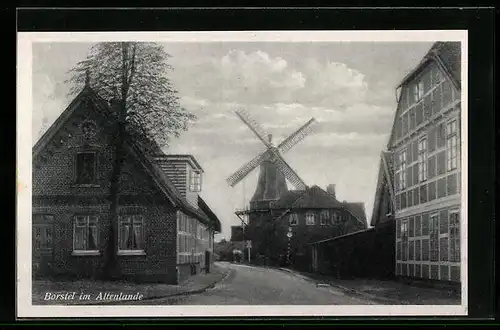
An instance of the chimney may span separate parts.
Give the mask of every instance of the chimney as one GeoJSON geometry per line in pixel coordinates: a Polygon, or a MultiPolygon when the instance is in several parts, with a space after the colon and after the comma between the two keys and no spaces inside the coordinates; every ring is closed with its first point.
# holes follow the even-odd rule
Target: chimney
{"type": "Polygon", "coordinates": [[[326,189],[329,194],[331,194],[336,200],[335,185],[335,184],[329,184],[326,189]]]}

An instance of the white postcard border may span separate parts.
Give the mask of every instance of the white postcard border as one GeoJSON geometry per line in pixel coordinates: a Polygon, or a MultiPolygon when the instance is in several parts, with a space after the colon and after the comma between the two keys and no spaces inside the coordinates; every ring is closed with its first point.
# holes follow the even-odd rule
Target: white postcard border
{"type": "Polygon", "coordinates": [[[32,112],[32,51],[31,46],[33,42],[87,42],[120,41],[193,42],[375,42],[460,41],[462,45],[462,55],[461,152],[462,201],[461,242],[467,242],[467,224],[468,220],[467,205],[468,188],[467,181],[467,137],[468,89],[467,34],[467,30],[415,30],[385,31],[271,31],[163,32],[18,32],[17,57],[17,178],[16,264],[17,318],[99,317],[168,317],[191,316],[392,316],[408,316],[423,315],[434,316],[467,315],[468,296],[467,255],[467,244],[461,244],[461,271],[462,305],[367,305],[357,306],[335,305],[301,305],[199,306],[45,306],[32,305],[31,240],[31,216],[32,202],[31,198],[32,112]]]}

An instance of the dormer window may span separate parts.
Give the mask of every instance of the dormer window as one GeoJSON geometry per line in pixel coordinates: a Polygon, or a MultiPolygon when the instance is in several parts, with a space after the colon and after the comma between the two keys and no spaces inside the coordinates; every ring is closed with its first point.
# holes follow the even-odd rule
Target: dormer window
{"type": "Polygon", "coordinates": [[[190,184],[189,185],[190,191],[196,192],[200,192],[201,190],[201,172],[193,170],[190,173],[190,181],[189,179],[190,184]]]}
{"type": "Polygon", "coordinates": [[[96,167],[97,167],[96,160],[96,152],[81,152],[76,154],[76,184],[95,184],[96,180],[96,172],[97,174],[96,167]]]}

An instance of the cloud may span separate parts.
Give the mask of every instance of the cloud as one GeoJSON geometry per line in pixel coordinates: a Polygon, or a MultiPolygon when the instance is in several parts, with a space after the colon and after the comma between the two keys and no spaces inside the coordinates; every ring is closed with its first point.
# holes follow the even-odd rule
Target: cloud
{"type": "Polygon", "coordinates": [[[38,102],[33,102],[32,121],[32,144],[34,145],[36,142],[66,108],[67,104],[66,99],[58,97],[56,92],[57,88],[57,83],[52,80],[50,76],[37,72],[33,72],[33,82],[36,82],[36,86],[33,86],[33,99],[38,102]]]}
{"type": "Polygon", "coordinates": [[[283,57],[273,57],[260,50],[250,52],[234,49],[219,58],[210,57],[200,58],[173,72],[172,78],[180,85],[179,90],[193,98],[209,100],[215,102],[234,102],[248,104],[269,104],[280,103],[291,104],[295,103],[316,106],[336,107],[340,110],[354,102],[362,102],[366,99],[368,87],[365,77],[362,73],[349,67],[345,63],[333,62],[327,62],[323,63],[313,58],[308,58],[292,67],[283,57]]]}
{"type": "MultiPolygon", "coordinates": [[[[193,154],[205,170],[202,195],[223,223],[223,236],[229,237],[231,225],[239,225],[239,220],[234,214],[234,209],[250,199],[257,183],[258,169],[252,172],[233,189],[224,180],[265,148],[263,144],[233,112],[240,108],[245,109],[269,133],[273,134],[273,140],[276,144],[294,132],[313,116],[319,123],[307,137],[283,156],[308,185],[316,184],[324,188],[328,183],[336,183],[338,198],[350,201],[364,201],[369,218],[378,168],[379,153],[386,143],[395,110],[394,87],[399,79],[419,61],[419,54],[415,59],[407,58],[409,45],[400,45],[401,51],[394,55],[392,48],[384,51],[380,46],[353,44],[348,45],[278,44],[223,44],[217,43],[195,44],[180,43],[165,45],[173,55],[171,63],[175,68],[170,77],[181,98],[181,104],[199,118],[179,138],[173,139],[166,152],[193,154]]],[[[33,89],[33,131],[37,133],[42,125],[50,125],[71,101],[65,96],[64,73],[86,54],[89,45],[78,44],[44,44],[34,48],[34,56],[33,89]]]]}

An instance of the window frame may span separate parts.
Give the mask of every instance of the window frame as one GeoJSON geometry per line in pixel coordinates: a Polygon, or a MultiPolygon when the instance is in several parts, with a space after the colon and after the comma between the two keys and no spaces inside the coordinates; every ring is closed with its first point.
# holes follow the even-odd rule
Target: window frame
{"type": "Polygon", "coordinates": [[[406,177],[407,165],[407,149],[406,147],[402,149],[397,153],[398,161],[398,166],[396,171],[394,175],[398,177],[398,180],[395,181],[399,183],[398,188],[397,186],[398,191],[402,191],[406,189],[407,187],[406,177]]]}
{"type": "Polygon", "coordinates": [[[402,244],[401,251],[401,260],[404,261],[408,261],[408,257],[409,227],[409,220],[410,219],[406,218],[401,220],[400,224],[401,228],[401,240],[402,244]]]}
{"type": "Polygon", "coordinates": [[[335,211],[332,211],[332,218],[331,216],[332,225],[337,225],[341,223],[342,222],[342,218],[341,211],[337,210],[333,210],[335,211]]]}
{"type": "Polygon", "coordinates": [[[429,215],[429,260],[432,262],[440,262],[440,254],[439,256],[440,250],[440,224],[439,222],[440,216],[438,212],[429,215]]]}
{"type": "Polygon", "coordinates": [[[306,213],[306,225],[308,226],[312,226],[316,225],[316,213],[312,212],[313,211],[309,211],[307,212],[306,213]]]}
{"type": "Polygon", "coordinates": [[[97,181],[98,183],[98,151],[94,150],[80,150],[75,153],[74,158],[74,180],[73,178],[74,185],[85,187],[86,186],[98,186],[97,181]],[[92,154],[94,158],[93,165],[94,172],[93,175],[91,182],[78,182],[79,176],[79,172],[78,159],[79,155],[83,155],[81,154],[92,154]]]}
{"type": "Polygon", "coordinates": [[[446,171],[452,171],[458,169],[459,147],[458,122],[458,118],[451,118],[446,121],[445,132],[446,161],[446,171]]]}
{"type": "Polygon", "coordinates": [[[299,220],[298,214],[294,212],[291,212],[289,216],[289,225],[292,226],[298,226],[299,220]]]}
{"type": "Polygon", "coordinates": [[[145,255],[145,245],[146,241],[145,236],[145,220],[143,215],[139,213],[132,214],[123,214],[119,216],[118,226],[117,255],[145,255]],[[122,224],[124,220],[124,217],[131,217],[132,219],[130,220],[132,224],[131,228],[134,229],[134,225],[140,224],[140,236],[142,240],[141,244],[141,248],[133,249],[121,249],[121,234],[122,224]],[[140,219],[140,221],[136,221],[136,217],[140,219]]]}
{"type": "Polygon", "coordinates": [[[198,170],[192,169],[190,169],[189,176],[189,190],[192,192],[201,192],[202,186],[202,172],[198,170]]]}
{"type": "Polygon", "coordinates": [[[461,228],[460,209],[453,209],[448,211],[448,239],[449,249],[448,247],[449,256],[448,260],[453,263],[457,263],[461,262],[461,228]],[[451,217],[455,214],[458,218],[456,224],[452,222],[451,217]],[[458,256],[458,260],[456,260],[456,256],[458,256]],[[453,240],[453,245],[451,244],[453,240]]]}
{"type": "Polygon", "coordinates": [[[32,228],[32,235],[33,247],[35,251],[40,252],[51,252],[53,251],[54,239],[54,224],[49,222],[45,222],[47,223],[33,223],[32,228]],[[34,244],[36,240],[35,233],[37,229],[40,229],[40,247],[38,247],[34,244]],[[51,234],[49,235],[51,236],[50,240],[50,244],[46,245],[43,245],[42,242],[46,241],[47,233],[47,229],[50,229],[51,234]]]}
{"type": "Polygon", "coordinates": [[[320,219],[320,225],[327,225],[329,224],[330,214],[329,210],[322,210],[320,213],[319,217],[320,219]]]}
{"type": "Polygon", "coordinates": [[[428,149],[428,145],[427,147],[428,140],[426,134],[418,139],[418,157],[417,155],[418,161],[418,179],[419,183],[427,181],[428,177],[427,173],[428,149]]]}
{"type": "MultiPolygon", "coordinates": [[[[100,240],[99,238],[100,234],[99,219],[99,215],[91,213],[93,214],[75,214],[73,217],[73,227],[72,250],[72,255],[96,255],[100,254],[99,247],[100,240]],[[85,230],[88,236],[88,231],[90,228],[90,218],[94,216],[96,224],[95,223],[96,230],[95,245],[96,249],[75,249],[76,238],[77,218],[79,217],[84,217],[86,220],[85,230]]],[[[86,238],[85,236],[84,241],[87,246],[86,238]]]]}

